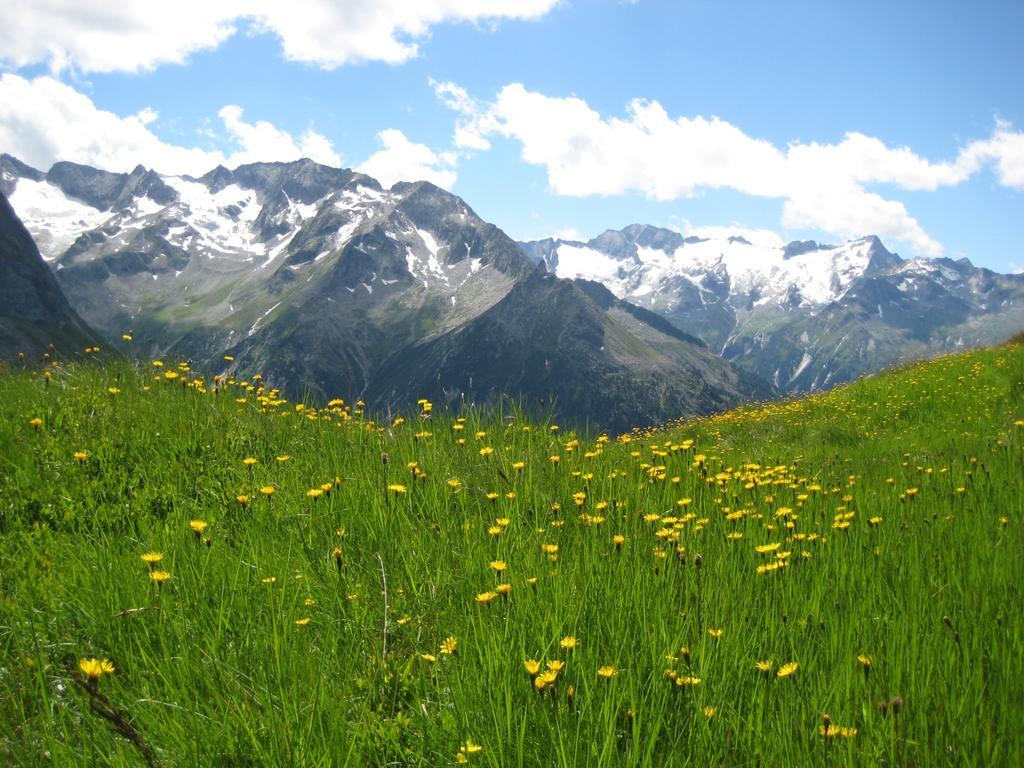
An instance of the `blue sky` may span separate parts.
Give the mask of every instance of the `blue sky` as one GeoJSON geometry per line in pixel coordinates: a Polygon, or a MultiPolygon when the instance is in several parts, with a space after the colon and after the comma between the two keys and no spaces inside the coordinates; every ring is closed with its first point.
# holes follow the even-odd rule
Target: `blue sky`
{"type": "Polygon", "coordinates": [[[157,19],[82,1],[52,16],[26,0],[12,0],[0,14],[7,32],[0,31],[0,149],[42,166],[60,158],[124,170],[139,162],[166,172],[194,172],[219,160],[285,159],[301,153],[394,178],[425,176],[461,195],[480,214],[520,240],[571,231],[585,237],[640,221],[687,229],[724,225],[777,232],[782,238],[834,241],[875,232],[902,254],[968,256],[976,263],[1006,272],[1024,266],[1024,45],[1024,4],[991,2],[976,8],[957,2],[847,3],[690,2],[399,0],[292,3],[290,14],[217,11],[189,1],[157,19]]]}

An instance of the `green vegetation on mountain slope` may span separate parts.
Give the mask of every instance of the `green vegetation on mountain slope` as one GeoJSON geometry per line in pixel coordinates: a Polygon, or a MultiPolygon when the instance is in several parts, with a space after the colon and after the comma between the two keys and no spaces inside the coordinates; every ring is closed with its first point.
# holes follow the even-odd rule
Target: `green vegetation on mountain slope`
{"type": "Polygon", "coordinates": [[[1018,344],[925,362],[810,398],[745,409],[622,438],[575,435],[507,413],[412,414],[391,424],[371,424],[356,407],[335,402],[320,410],[284,402],[255,382],[207,381],[171,362],[137,372],[127,365],[55,367],[50,380],[23,370],[0,376],[0,762],[15,765],[319,766],[338,765],[1016,765],[1024,763],[1020,556],[1024,549],[1024,347],[1018,344]]]}

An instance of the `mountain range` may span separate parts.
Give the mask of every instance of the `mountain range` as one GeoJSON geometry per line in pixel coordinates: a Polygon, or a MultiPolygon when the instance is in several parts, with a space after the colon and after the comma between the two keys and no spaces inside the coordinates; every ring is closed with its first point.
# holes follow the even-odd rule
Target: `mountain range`
{"type": "Polygon", "coordinates": [[[532,261],[503,231],[479,218],[463,200],[428,183],[399,183],[387,189],[363,174],[302,161],[215,168],[200,178],[165,176],[141,167],[121,175],[71,163],[58,163],[45,173],[0,155],[0,187],[30,231],[72,305],[97,330],[114,339],[129,329],[144,354],[186,356],[207,370],[226,370],[240,377],[259,372],[294,396],[361,398],[378,411],[426,397],[442,403],[491,402],[505,395],[555,409],[560,419],[618,430],[675,417],[711,412],[775,393],[772,387],[729,364],[703,342],[657,314],[616,298],[606,287],[592,281],[560,279],[532,261]]]}
{"type": "Polygon", "coordinates": [[[599,281],[619,298],[651,310],[698,337],[737,366],[769,382],[782,392],[805,392],[828,388],[902,361],[1002,341],[1024,328],[1024,275],[1006,275],[973,266],[968,259],[923,258],[905,259],[887,250],[878,237],[870,236],[834,246],[803,240],[784,245],[754,242],[739,234],[707,239],[651,226],[633,225],[620,231],[609,230],[588,242],[549,239],[519,244],[531,258],[562,277],[599,281]]]}
{"type": "MultiPolygon", "coordinates": [[[[741,234],[706,239],[644,224],[608,231],[587,242],[555,239],[516,243],[497,227],[480,219],[463,200],[427,182],[399,183],[386,190],[370,176],[305,160],[215,168],[199,178],[163,175],[139,166],[130,173],[113,173],[64,161],[45,173],[0,154],[0,193],[7,195],[70,303],[50,311],[53,323],[85,328],[70,307],[98,332],[115,339],[130,329],[142,354],[185,356],[205,368],[244,377],[259,371],[293,396],[360,398],[381,411],[425,397],[441,402],[490,402],[507,395],[552,408],[564,419],[618,429],[728,408],[742,401],[827,388],[903,360],[1003,340],[1024,326],[1024,278],[975,267],[966,259],[903,259],[872,236],[840,244],[754,242],[741,234]]],[[[20,238],[18,248],[31,258],[35,247],[20,238]]]]}

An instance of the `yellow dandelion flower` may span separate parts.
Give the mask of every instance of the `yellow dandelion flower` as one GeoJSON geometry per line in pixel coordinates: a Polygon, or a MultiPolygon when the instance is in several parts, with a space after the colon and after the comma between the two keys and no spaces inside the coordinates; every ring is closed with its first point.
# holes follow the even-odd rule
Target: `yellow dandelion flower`
{"type": "Polygon", "coordinates": [[[491,591],[485,591],[487,592],[480,593],[476,595],[476,601],[484,604],[488,604],[494,600],[498,596],[497,592],[491,591]]]}
{"type": "Polygon", "coordinates": [[[755,663],[756,668],[763,673],[767,674],[771,672],[774,667],[774,662],[771,660],[762,660],[755,663]]]}
{"type": "Polygon", "coordinates": [[[206,521],[198,519],[194,519],[189,522],[190,528],[196,536],[200,536],[206,529],[209,525],[206,521]]]}
{"type": "Polygon", "coordinates": [[[115,670],[114,665],[107,658],[99,659],[94,658],[88,659],[82,658],[79,662],[79,668],[86,677],[91,680],[98,680],[103,674],[112,674],[115,670]]]}
{"type": "Polygon", "coordinates": [[[277,489],[273,486],[264,486],[260,488],[260,493],[264,496],[268,498],[273,496],[277,489]]]}
{"type": "Polygon", "coordinates": [[[407,492],[407,489],[405,485],[395,483],[397,484],[389,484],[387,487],[388,490],[396,494],[403,494],[407,492]]]}
{"type": "Polygon", "coordinates": [[[420,659],[429,664],[436,662],[437,658],[432,654],[424,653],[419,654],[420,659]]]}
{"type": "Polygon", "coordinates": [[[548,670],[540,673],[534,677],[534,685],[537,690],[542,690],[555,684],[557,680],[557,672],[548,670]]]}
{"type": "Polygon", "coordinates": [[[778,678],[784,678],[793,675],[799,667],[798,662],[789,662],[779,667],[779,668],[776,674],[778,678]]]}
{"type": "Polygon", "coordinates": [[[88,452],[84,451],[76,451],[73,455],[74,459],[79,462],[83,462],[87,460],[89,456],[88,452]]]}
{"type": "Polygon", "coordinates": [[[724,630],[720,628],[709,628],[708,633],[711,637],[716,639],[720,638],[723,634],[724,630]]]}
{"type": "Polygon", "coordinates": [[[453,636],[448,636],[440,645],[440,653],[444,655],[454,655],[457,649],[457,639],[453,636]]]}
{"type": "Polygon", "coordinates": [[[496,572],[500,573],[507,569],[507,563],[502,560],[498,560],[490,562],[489,567],[496,572]]]}
{"type": "Polygon", "coordinates": [[[562,638],[560,642],[560,647],[566,650],[571,651],[576,649],[578,645],[578,639],[574,636],[570,635],[562,638]]]}
{"type": "Polygon", "coordinates": [[[565,667],[565,662],[561,660],[550,660],[546,662],[547,670],[556,674],[560,673],[565,667]]]}
{"type": "Polygon", "coordinates": [[[164,556],[163,553],[152,551],[141,554],[140,558],[143,562],[151,567],[162,560],[164,556]]]}
{"type": "Polygon", "coordinates": [[[605,665],[600,667],[597,671],[597,675],[602,678],[609,679],[617,674],[618,670],[613,666],[609,665],[605,665]]]}
{"type": "Polygon", "coordinates": [[[166,581],[170,579],[171,575],[169,572],[162,570],[151,570],[149,573],[150,580],[159,587],[163,585],[166,581]]]}
{"type": "Polygon", "coordinates": [[[258,460],[254,457],[247,457],[243,459],[243,464],[248,467],[251,467],[258,463],[258,460]]]}
{"type": "Polygon", "coordinates": [[[305,626],[309,624],[312,619],[305,617],[301,618],[295,620],[295,624],[298,626],[305,626]]]}
{"type": "Polygon", "coordinates": [[[523,662],[528,674],[532,677],[536,676],[540,670],[541,664],[538,660],[528,659],[523,662]]]}

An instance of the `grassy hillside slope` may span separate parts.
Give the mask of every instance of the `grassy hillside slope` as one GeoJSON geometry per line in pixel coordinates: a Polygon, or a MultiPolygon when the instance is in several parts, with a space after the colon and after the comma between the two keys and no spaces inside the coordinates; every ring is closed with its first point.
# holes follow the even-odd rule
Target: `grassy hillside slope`
{"type": "Polygon", "coordinates": [[[870,378],[828,394],[739,411],[630,437],[586,439],[508,414],[410,415],[399,424],[366,422],[357,407],[337,403],[320,411],[280,401],[254,383],[205,381],[171,362],[152,368],[74,366],[44,377],[13,372],[0,377],[0,760],[13,765],[191,766],[468,765],[492,766],[1024,765],[1022,589],[1024,541],[1024,347],[1019,344],[935,360],[870,378]]]}

